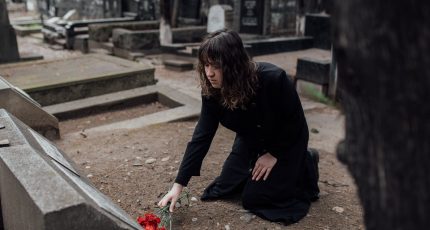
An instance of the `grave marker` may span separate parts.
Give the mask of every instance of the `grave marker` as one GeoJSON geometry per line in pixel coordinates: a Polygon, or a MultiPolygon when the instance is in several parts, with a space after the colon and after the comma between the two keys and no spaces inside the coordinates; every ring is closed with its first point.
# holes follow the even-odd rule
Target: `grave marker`
{"type": "Polygon", "coordinates": [[[0,109],[0,123],[6,127],[0,131],[0,140],[8,139],[9,146],[0,148],[0,188],[1,210],[3,218],[3,228],[8,229],[61,229],[65,230],[78,229],[91,229],[95,230],[116,229],[141,229],[137,222],[132,219],[120,208],[93,186],[86,177],[82,177],[71,160],[51,143],[32,130],[19,120],[11,115],[5,109],[0,109]]]}
{"type": "Polygon", "coordinates": [[[233,10],[231,6],[227,5],[213,5],[209,10],[208,19],[207,32],[210,33],[214,32],[221,29],[228,28],[232,29],[233,17],[233,10]]]}
{"type": "Polygon", "coordinates": [[[20,60],[18,48],[15,31],[11,25],[9,19],[8,15],[7,6],[5,0],[0,0],[0,56],[0,63],[14,62],[20,60]]]}
{"type": "Polygon", "coordinates": [[[263,30],[264,8],[265,5],[263,0],[242,0],[241,3],[240,29],[240,33],[259,34],[263,34],[263,30]]]}
{"type": "MultiPolygon", "coordinates": [[[[0,107],[8,110],[13,115],[21,120],[26,124],[34,129],[43,135],[51,139],[59,138],[60,135],[59,130],[58,120],[52,115],[42,109],[41,105],[34,100],[26,93],[20,89],[12,85],[0,76],[0,107]]],[[[0,129],[4,128],[4,124],[0,124],[0,129]]]]}

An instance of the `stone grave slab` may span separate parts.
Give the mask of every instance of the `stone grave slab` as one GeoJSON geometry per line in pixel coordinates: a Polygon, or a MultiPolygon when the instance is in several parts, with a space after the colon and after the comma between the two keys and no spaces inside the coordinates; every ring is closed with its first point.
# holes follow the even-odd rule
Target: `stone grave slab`
{"type": "Polygon", "coordinates": [[[330,71],[331,59],[318,59],[306,57],[301,57],[303,58],[298,58],[297,63],[297,68],[296,75],[294,79],[294,85],[296,86],[298,80],[302,80],[314,83],[323,86],[323,92],[326,96],[328,94],[329,78],[330,71]]]}
{"type": "Polygon", "coordinates": [[[96,230],[113,229],[141,229],[141,227],[120,208],[91,184],[86,177],[81,176],[73,162],[50,142],[3,109],[0,109],[0,123],[6,127],[0,130],[0,139],[8,139],[10,145],[0,147],[0,195],[4,229],[61,229],[65,230],[78,229],[92,229],[96,230]]]}
{"type": "Polygon", "coordinates": [[[35,33],[40,33],[41,31],[42,26],[40,20],[32,20],[34,21],[29,21],[26,23],[23,22],[19,23],[15,23],[12,25],[14,29],[16,34],[19,36],[26,36],[35,33]]]}
{"type": "Polygon", "coordinates": [[[159,21],[139,21],[135,22],[119,22],[111,23],[95,24],[91,24],[87,27],[89,27],[88,33],[90,39],[99,42],[107,42],[112,35],[113,28],[114,29],[119,28],[133,30],[145,30],[158,29],[159,25],[159,21]]]}
{"type": "MultiPolygon", "coordinates": [[[[100,108],[125,102],[129,100],[149,101],[147,102],[157,101],[171,109],[165,110],[139,117],[107,124],[90,128],[85,130],[86,134],[90,135],[97,132],[104,132],[123,129],[136,129],[151,125],[169,122],[185,120],[200,116],[201,103],[199,100],[192,97],[168,86],[163,84],[156,84],[158,85],[148,86],[93,97],[45,107],[45,109],[61,119],[63,117],[73,117],[73,114],[78,114],[85,113],[86,110],[90,110],[96,107],[100,108]]],[[[81,135],[78,133],[73,133],[69,135],[81,135]]]]}
{"type": "Polygon", "coordinates": [[[163,61],[163,62],[166,68],[169,69],[177,71],[183,71],[192,70],[194,66],[192,62],[182,60],[174,59],[167,59],[163,61]]]}
{"type": "Polygon", "coordinates": [[[244,46],[251,56],[255,56],[283,52],[287,52],[300,50],[309,49],[313,47],[313,37],[304,37],[298,36],[300,37],[287,37],[265,38],[260,39],[248,40],[244,41],[244,46]]]}
{"type": "MultiPolygon", "coordinates": [[[[159,30],[137,30],[137,31],[125,29],[114,29],[113,32],[112,39],[115,47],[118,48],[131,51],[140,50],[147,50],[160,49],[159,36],[159,30]]],[[[190,27],[173,28],[172,31],[173,43],[181,43],[196,42],[200,42],[206,34],[206,26],[188,26],[190,27]]]]}
{"type": "MultiPolygon", "coordinates": [[[[4,78],[0,77],[0,108],[3,108],[7,110],[16,117],[35,130],[50,139],[55,139],[60,137],[59,125],[58,120],[54,116],[47,112],[42,108],[40,104],[35,101],[27,94],[20,89],[8,83],[4,78]]],[[[0,129],[4,128],[4,124],[0,124],[0,129]]]]}
{"type": "Polygon", "coordinates": [[[90,54],[66,59],[46,61],[31,62],[15,64],[0,65],[0,74],[8,81],[12,84],[28,93],[31,97],[43,106],[55,104],[84,98],[143,86],[155,84],[154,73],[155,69],[152,65],[134,62],[111,56],[99,54],[90,54]]]}

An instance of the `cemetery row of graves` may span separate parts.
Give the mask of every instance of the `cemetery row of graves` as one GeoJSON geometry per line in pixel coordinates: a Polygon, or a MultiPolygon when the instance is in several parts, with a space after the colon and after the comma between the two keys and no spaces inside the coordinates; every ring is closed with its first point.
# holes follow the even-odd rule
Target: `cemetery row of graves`
{"type": "Polygon", "coordinates": [[[117,129],[134,130],[157,124],[198,118],[200,111],[200,98],[178,89],[175,85],[156,78],[156,72],[161,68],[179,76],[194,71],[198,46],[206,34],[222,28],[229,28],[240,32],[248,53],[255,59],[269,55],[299,52],[305,53],[310,49],[317,50],[324,55],[302,55],[293,60],[294,67],[287,70],[296,85],[301,82],[309,82],[320,87],[322,97],[336,98],[336,62],[331,58],[330,15],[320,11],[328,10],[310,1],[302,7],[299,1],[242,1],[169,1],[142,0],[138,1],[117,0],[91,1],[83,5],[76,1],[27,0],[25,5],[0,0],[0,79],[0,171],[1,229],[140,229],[139,224],[122,208],[93,184],[76,162],[55,144],[67,145],[66,134],[75,134],[80,138],[112,132],[117,129]],[[43,54],[19,48],[18,36],[37,38],[44,44],[60,52],[78,52],[76,56],[58,59],[46,59],[43,54]],[[89,116],[103,113],[110,114],[127,109],[131,115],[110,120],[96,119],[85,130],[75,129],[67,131],[61,129],[61,124],[73,119],[89,120],[89,116]],[[168,43],[160,42],[161,20],[167,18],[171,27],[172,41],[168,43]],[[129,109],[157,102],[150,114],[129,109]],[[156,55],[162,56],[160,65],[155,66],[144,58],[156,55]],[[24,11],[8,11],[12,6],[25,7],[24,11]],[[22,19],[16,16],[20,12],[34,17],[22,19]],[[171,7],[161,8],[160,2],[171,7]]]}

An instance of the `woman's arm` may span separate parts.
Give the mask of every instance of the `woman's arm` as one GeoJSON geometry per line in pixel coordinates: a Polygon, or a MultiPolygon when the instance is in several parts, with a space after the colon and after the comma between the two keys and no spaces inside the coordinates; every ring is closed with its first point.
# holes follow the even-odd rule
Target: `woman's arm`
{"type": "Polygon", "coordinates": [[[194,131],[193,136],[191,140],[188,144],[176,178],[175,182],[186,187],[189,181],[192,176],[199,176],[202,162],[208,151],[219,124],[220,107],[215,100],[202,97],[202,107],[200,117],[196,127],[194,131]]]}
{"type": "Polygon", "coordinates": [[[218,127],[219,119],[219,106],[217,106],[216,102],[202,96],[202,107],[200,117],[197,125],[194,131],[192,139],[188,144],[180,167],[174,184],[169,192],[162,198],[158,204],[161,208],[167,205],[169,201],[171,202],[169,210],[173,212],[176,203],[179,198],[183,188],[187,185],[192,176],[196,176],[200,175],[200,170],[203,160],[206,155],[218,127]]]}

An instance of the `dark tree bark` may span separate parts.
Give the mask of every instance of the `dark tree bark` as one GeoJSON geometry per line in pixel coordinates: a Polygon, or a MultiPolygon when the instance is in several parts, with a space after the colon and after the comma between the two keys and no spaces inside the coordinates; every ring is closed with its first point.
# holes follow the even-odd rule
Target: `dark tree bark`
{"type": "Polygon", "coordinates": [[[343,106],[346,118],[346,135],[345,140],[338,150],[338,158],[346,163],[358,186],[358,193],[364,208],[366,229],[413,230],[430,229],[430,48],[430,1],[426,0],[389,1],[379,0],[337,0],[333,12],[334,45],[338,63],[338,84],[340,88],[343,106]]]}

